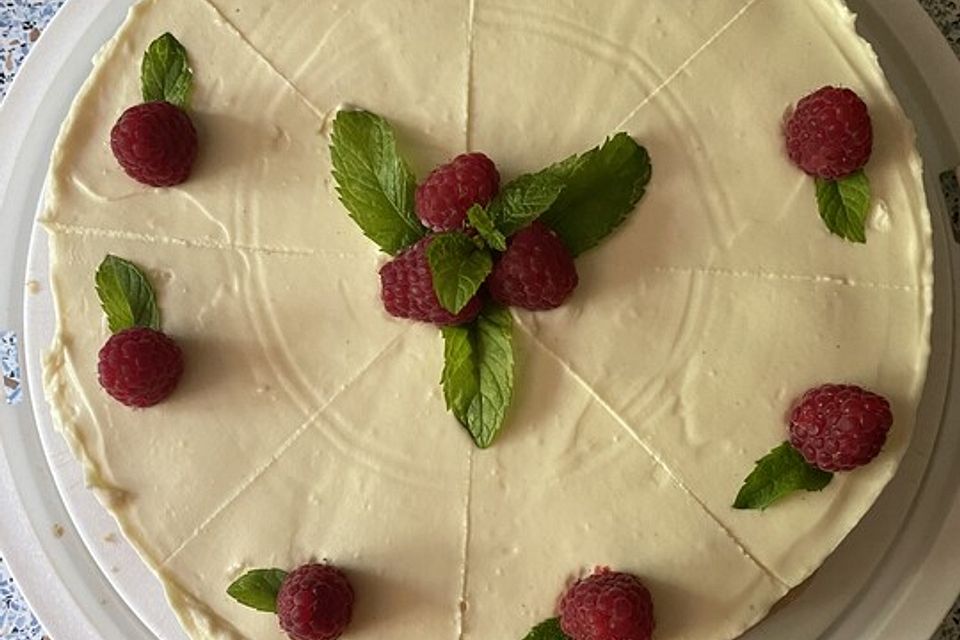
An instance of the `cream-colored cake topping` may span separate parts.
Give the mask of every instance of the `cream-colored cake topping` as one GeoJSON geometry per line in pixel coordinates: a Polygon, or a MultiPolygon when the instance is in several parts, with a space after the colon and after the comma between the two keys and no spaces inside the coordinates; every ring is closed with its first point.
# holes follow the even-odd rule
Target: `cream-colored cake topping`
{"type": "Polygon", "coordinates": [[[274,618],[245,609],[226,596],[226,586],[246,569],[329,559],[347,570],[358,595],[351,640],[517,640],[548,615],[568,580],[601,564],[642,575],[655,597],[658,640],[717,640],[735,637],[814,571],[865,513],[894,472],[909,440],[926,369],[932,281],[930,231],[913,134],[868,45],[854,34],[853,18],[839,0],[532,1],[436,0],[277,3],[266,0],[145,0],[104,48],[63,129],[53,161],[46,209],[59,330],[46,364],[46,390],[56,417],[100,494],[146,562],[157,572],[182,623],[193,638],[281,638],[274,618]],[[394,123],[418,176],[465,149],[486,151],[508,179],[592,146],[623,129],[649,148],[656,168],[648,195],[618,234],[577,261],[582,283],[567,306],[547,314],[516,313],[520,387],[504,433],[493,449],[479,452],[445,409],[439,389],[443,345],[437,329],[390,319],[379,304],[377,269],[384,259],[346,216],[332,189],[328,140],[331,117],[345,102],[378,112],[394,123]],[[897,419],[885,450],[869,467],[837,477],[823,493],[795,495],[763,514],[729,507],[752,463],[785,438],[785,416],[794,397],[826,380],[855,382],[889,396],[897,419]],[[851,86],[870,104],[877,140],[869,172],[876,204],[866,247],[830,237],[817,215],[812,181],[789,163],[782,147],[781,116],[795,99],[827,83],[851,86]],[[108,335],[93,285],[94,269],[108,252],[146,267],[158,291],[164,327],[185,348],[187,371],[175,396],[157,408],[132,412],[108,398],[96,383],[96,354],[108,335]],[[192,179],[178,188],[148,189],[130,181],[117,166],[106,142],[116,117],[139,98],[138,63],[149,41],[169,30],[187,46],[195,72],[194,116],[202,152],[192,179]]]}

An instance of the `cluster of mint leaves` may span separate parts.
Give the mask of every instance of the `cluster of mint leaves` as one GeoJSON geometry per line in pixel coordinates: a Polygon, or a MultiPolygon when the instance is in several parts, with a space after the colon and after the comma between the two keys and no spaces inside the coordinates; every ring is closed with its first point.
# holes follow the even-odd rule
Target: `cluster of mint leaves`
{"type": "Polygon", "coordinates": [[[850,175],[836,180],[829,180],[822,178],[815,178],[817,202],[820,216],[831,233],[851,242],[862,244],[866,243],[866,222],[870,208],[871,198],[870,182],[862,169],[850,175]]]}
{"type": "Polygon", "coordinates": [[[796,491],[818,492],[825,488],[832,480],[833,474],[818,468],[808,463],[800,452],[795,449],[789,442],[784,442],[758,461],[754,470],[747,476],[733,504],[734,508],[744,510],[764,510],[779,500],[796,491]]]}
{"type": "MultiPolygon", "coordinates": [[[[597,147],[546,168],[511,180],[487,206],[474,205],[467,214],[475,235],[459,230],[435,235],[426,252],[439,304],[453,314],[459,313],[479,291],[494,265],[496,253],[506,250],[509,237],[538,219],[554,230],[574,256],[592,248],[622,224],[644,194],[652,173],[649,153],[625,133],[618,133],[597,147]]],[[[334,120],[331,139],[333,174],[341,203],[365,235],[392,257],[402,252],[428,234],[414,210],[415,177],[399,151],[395,133],[384,118],[365,110],[341,110],[334,120]]],[[[445,362],[441,382],[447,406],[481,449],[491,446],[502,429],[514,391],[513,317],[508,310],[488,300],[477,319],[469,324],[443,328],[445,362]]]]}
{"type": "Polygon", "coordinates": [[[165,33],[152,41],[144,54],[141,64],[141,94],[145,102],[166,101],[184,110],[188,108],[193,88],[193,72],[189,64],[185,47],[170,33],[165,33]]]}
{"type": "Polygon", "coordinates": [[[238,578],[228,587],[227,593],[240,604],[259,611],[273,613],[277,613],[277,600],[280,588],[288,573],[280,569],[272,569],[257,569],[249,571],[238,578]]]}
{"type": "Polygon", "coordinates": [[[109,254],[100,264],[95,276],[95,286],[103,310],[106,316],[109,330],[114,334],[133,327],[144,327],[159,331],[162,324],[154,290],[144,273],[133,262],[109,254]]]}

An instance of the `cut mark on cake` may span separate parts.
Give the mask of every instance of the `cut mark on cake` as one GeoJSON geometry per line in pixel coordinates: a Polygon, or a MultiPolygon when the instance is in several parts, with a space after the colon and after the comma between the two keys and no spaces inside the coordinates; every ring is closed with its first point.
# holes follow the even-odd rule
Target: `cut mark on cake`
{"type": "Polygon", "coordinates": [[[591,397],[637,444],[641,446],[656,464],[666,472],[678,488],[694,502],[700,509],[725,535],[740,553],[769,578],[787,590],[792,587],[746,549],[742,543],[733,533],[679,477],[635,430],[575,369],[541,340],[534,333],[521,323],[516,324],[535,344],[560,365],[560,369],[568,375],[591,396],[591,397]]]}
{"type": "Polygon", "coordinates": [[[461,585],[458,612],[458,640],[463,640],[466,616],[469,609],[467,600],[468,584],[468,557],[471,537],[473,480],[474,466],[474,448],[469,446],[468,451],[467,478],[466,491],[464,503],[463,540],[461,563],[461,585]]]}
{"type": "Polygon", "coordinates": [[[224,13],[209,0],[204,0],[203,4],[220,20],[212,20],[211,23],[224,25],[231,34],[236,38],[271,72],[282,80],[284,84],[290,88],[304,106],[322,121],[325,117],[324,111],[313,104],[303,92],[287,77],[279,71],[269,59],[258,49],[254,45],[224,13]]]}
{"type": "Polygon", "coordinates": [[[476,23],[476,0],[469,0],[468,15],[467,46],[467,63],[465,97],[465,118],[464,122],[465,130],[465,151],[470,153],[473,149],[472,144],[471,116],[473,108],[474,61],[475,55],[475,50],[474,38],[476,23]]]}
{"type": "Polygon", "coordinates": [[[747,14],[751,8],[762,0],[748,0],[742,8],[735,14],[696,50],[673,72],[662,82],[618,124],[615,130],[620,130],[660,93],[664,90],[718,40],[735,24],[747,14]]]}
{"type": "Polygon", "coordinates": [[[17,334],[12,331],[0,331],[0,375],[2,375],[5,403],[11,406],[19,404],[23,399],[22,379],[19,358],[19,347],[17,334]]]}
{"type": "Polygon", "coordinates": [[[389,351],[406,334],[406,330],[401,332],[390,341],[321,406],[309,415],[275,451],[266,462],[262,464],[221,504],[192,531],[174,550],[170,552],[160,561],[159,566],[165,566],[203,533],[222,514],[243,495],[266,473],[313,427],[315,423],[342,394],[349,389],[389,351]]]}
{"type": "Polygon", "coordinates": [[[739,270],[718,268],[668,266],[654,267],[654,272],[690,275],[697,274],[741,279],[794,282],[804,282],[858,288],[906,292],[919,292],[920,287],[913,285],[861,281],[843,277],[825,275],[785,274],[772,272],[739,270]]]}
{"type": "Polygon", "coordinates": [[[109,239],[134,241],[149,244],[182,246],[188,248],[227,251],[236,251],[255,254],[295,257],[316,257],[354,259],[361,254],[292,247],[282,247],[262,246],[239,243],[221,243],[205,238],[183,238],[168,236],[159,236],[129,231],[113,230],[44,220],[43,224],[50,232],[83,237],[97,237],[109,239]]]}

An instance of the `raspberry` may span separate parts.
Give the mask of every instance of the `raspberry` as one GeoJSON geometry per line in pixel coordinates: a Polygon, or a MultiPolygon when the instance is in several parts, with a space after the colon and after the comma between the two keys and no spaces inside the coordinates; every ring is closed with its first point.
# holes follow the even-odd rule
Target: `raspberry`
{"type": "Polygon", "coordinates": [[[879,453],[884,444],[893,419],[888,401],[881,396],[856,386],[827,384],[807,391],[792,412],[789,427],[791,443],[809,463],[825,471],[846,471],[867,464],[879,453]]]}
{"type": "Polygon", "coordinates": [[[578,277],[572,255],[555,233],[542,223],[535,222],[513,236],[506,251],[498,261],[488,281],[488,288],[493,298],[503,304],[534,310],[548,310],[561,306],[578,284],[578,277]]]}
{"type": "Polygon", "coordinates": [[[288,574],[281,585],[277,599],[277,611],[280,626],[292,640],[331,640],[338,639],[350,622],[354,601],[354,592],[348,580],[342,571],[334,566],[321,564],[309,564],[300,567],[288,574]]]}
{"type": "Polygon", "coordinates": [[[798,166],[810,175],[831,180],[842,178],[864,167],[871,156],[873,138],[871,121],[867,106],[859,96],[850,89],[827,86],[802,99],[786,123],[785,132],[789,157],[798,166]]]}
{"type": "Polygon", "coordinates": [[[144,184],[157,187],[173,186],[184,182],[189,176],[198,151],[197,133],[188,115],[181,109],[167,102],[158,101],[140,104],[126,110],[113,127],[110,137],[111,148],[116,159],[129,176],[144,184]]]}
{"type": "Polygon", "coordinates": [[[654,629],[653,604],[650,593],[640,580],[632,575],[603,568],[597,570],[594,574],[575,583],[563,596],[560,606],[561,629],[573,640],[650,640],[654,629]]]}
{"type": "Polygon", "coordinates": [[[98,372],[100,385],[111,396],[126,406],[144,408],[155,405],[168,397],[174,390],[183,372],[182,352],[173,340],[161,332],[145,327],[133,327],[112,335],[99,352],[98,372]]]}
{"type": "Polygon", "coordinates": [[[432,276],[426,252],[432,237],[425,237],[383,266],[380,270],[382,300],[387,311],[393,316],[441,325],[455,325],[470,322],[479,314],[482,304],[477,295],[457,314],[452,314],[441,306],[434,289],[432,276]]]}
{"type": "Polygon", "coordinates": [[[500,177],[494,163],[482,153],[472,153],[458,156],[451,162],[435,169],[416,190],[416,211],[423,224],[434,231],[447,231],[460,228],[464,225],[468,209],[475,204],[487,205],[498,192],[500,177]]]}

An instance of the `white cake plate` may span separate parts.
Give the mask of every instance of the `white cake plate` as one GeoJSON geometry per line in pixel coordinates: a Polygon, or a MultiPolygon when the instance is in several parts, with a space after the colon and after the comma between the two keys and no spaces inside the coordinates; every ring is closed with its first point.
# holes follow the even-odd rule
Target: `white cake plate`
{"type": "MultiPolygon", "coordinates": [[[[53,334],[53,311],[47,283],[47,247],[45,235],[33,227],[49,156],[60,125],[77,90],[90,71],[90,59],[119,26],[132,0],[68,0],[41,38],[21,70],[0,111],[0,331],[10,329],[24,338],[25,402],[0,410],[0,549],[23,592],[52,637],[61,640],[185,640],[184,634],[167,606],[160,585],[120,535],[115,523],[84,486],[80,468],[53,427],[41,390],[40,354],[53,334]]],[[[955,299],[960,291],[960,247],[954,238],[938,175],[960,163],[960,64],[926,14],[912,0],[849,0],[861,16],[860,29],[875,45],[890,79],[918,129],[935,234],[936,305],[930,374],[915,438],[898,474],[867,516],[813,578],[744,640],[928,640],[960,589],[960,433],[960,362],[955,299]]]]}

